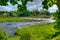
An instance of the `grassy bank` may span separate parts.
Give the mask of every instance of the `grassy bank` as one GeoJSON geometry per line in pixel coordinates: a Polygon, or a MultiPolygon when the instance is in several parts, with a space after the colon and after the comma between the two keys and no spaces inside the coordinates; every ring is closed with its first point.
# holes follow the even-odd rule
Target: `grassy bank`
{"type": "Polygon", "coordinates": [[[56,33],[54,32],[58,31],[54,29],[54,25],[56,24],[45,24],[41,25],[31,26],[25,28],[19,29],[15,32],[16,37],[17,36],[20,36],[22,40],[25,40],[23,39],[28,40],[29,37],[30,39],[31,40],[51,40],[52,35],[56,33]]]}
{"type": "Polygon", "coordinates": [[[56,24],[53,23],[51,24],[45,24],[33,26],[30,26],[20,29],[17,30],[14,35],[16,36],[14,37],[9,36],[5,33],[7,32],[4,32],[4,31],[0,29],[0,40],[60,40],[60,35],[58,35],[54,38],[51,39],[52,35],[56,33],[54,32],[58,32],[56,31],[58,30],[54,29],[54,25],[56,24]],[[1,37],[2,37],[2,38],[1,39],[1,37]]]}
{"type": "Polygon", "coordinates": [[[19,17],[0,17],[0,22],[17,22],[28,21],[26,19],[19,17]]]}

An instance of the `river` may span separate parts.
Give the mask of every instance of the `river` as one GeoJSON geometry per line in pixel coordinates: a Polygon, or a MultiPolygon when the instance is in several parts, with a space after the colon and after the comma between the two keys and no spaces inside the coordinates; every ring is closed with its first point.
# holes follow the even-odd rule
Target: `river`
{"type": "Polygon", "coordinates": [[[14,36],[15,31],[18,29],[20,29],[24,27],[36,25],[41,24],[43,24],[55,22],[54,20],[47,20],[49,21],[45,21],[33,22],[4,22],[0,23],[0,28],[2,28],[6,31],[8,35],[13,36],[14,36]]]}

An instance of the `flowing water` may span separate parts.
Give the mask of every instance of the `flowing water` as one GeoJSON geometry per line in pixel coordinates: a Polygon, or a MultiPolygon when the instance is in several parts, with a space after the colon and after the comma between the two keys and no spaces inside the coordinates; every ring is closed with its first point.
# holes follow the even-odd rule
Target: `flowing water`
{"type": "Polygon", "coordinates": [[[4,22],[0,23],[0,28],[2,28],[6,31],[8,35],[13,36],[14,32],[18,29],[20,29],[24,27],[36,25],[41,24],[48,23],[52,23],[52,21],[40,21],[38,22],[4,22]]]}

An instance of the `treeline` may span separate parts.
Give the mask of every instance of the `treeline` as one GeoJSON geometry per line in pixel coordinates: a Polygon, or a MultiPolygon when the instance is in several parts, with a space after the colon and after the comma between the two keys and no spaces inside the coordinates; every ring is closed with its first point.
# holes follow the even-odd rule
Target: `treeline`
{"type": "Polygon", "coordinates": [[[0,11],[0,16],[5,17],[50,17],[51,14],[47,11],[39,12],[41,11],[35,10],[34,11],[30,11],[18,12],[4,12],[0,11]]]}

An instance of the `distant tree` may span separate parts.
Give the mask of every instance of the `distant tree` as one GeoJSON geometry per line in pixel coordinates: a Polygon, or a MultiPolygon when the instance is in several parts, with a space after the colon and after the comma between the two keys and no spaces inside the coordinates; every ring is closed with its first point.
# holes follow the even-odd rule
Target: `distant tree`
{"type": "Polygon", "coordinates": [[[30,16],[31,12],[30,11],[26,11],[24,12],[19,14],[18,16],[22,17],[26,17],[30,16]]]}
{"type": "Polygon", "coordinates": [[[32,15],[36,16],[37,14],[41,14],[39,13],[41,12],[36,9],[32,11],[32,15]]]}

